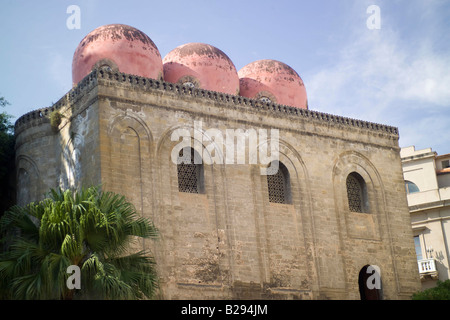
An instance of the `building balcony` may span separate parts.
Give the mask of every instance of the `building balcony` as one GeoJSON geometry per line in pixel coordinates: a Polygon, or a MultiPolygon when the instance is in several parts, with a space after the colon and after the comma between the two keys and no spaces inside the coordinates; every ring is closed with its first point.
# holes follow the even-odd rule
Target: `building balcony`
{"type": "Polygon", "coordinates": [[[418,260],[418,265],[420,277],[421,280],[431,279],[436,280],[434,279],[438,279],[438,272],[436,266],[435,259],[431,258],[433,259],[428,259],[418,260]]]}
{"type": "Polygon", "coordinates": [[[436,189],[420,192],[412,193],[407,195],[408,206],[411,213],[415,212],[420,211],[445,207],[450,205],[450,187],[436,189]]]}

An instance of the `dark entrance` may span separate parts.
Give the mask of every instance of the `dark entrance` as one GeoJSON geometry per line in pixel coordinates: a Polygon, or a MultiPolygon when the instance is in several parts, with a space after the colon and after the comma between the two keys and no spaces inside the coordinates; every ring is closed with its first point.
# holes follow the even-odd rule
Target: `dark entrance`
{"type": "Polygon", "coordinates": [[[361,300],[381,300],[381,279],[380,274],[377,269],[370,265],[366,265],[360,270],[359,275],[359,279],[358,279],[360,295],[361,300]]]}

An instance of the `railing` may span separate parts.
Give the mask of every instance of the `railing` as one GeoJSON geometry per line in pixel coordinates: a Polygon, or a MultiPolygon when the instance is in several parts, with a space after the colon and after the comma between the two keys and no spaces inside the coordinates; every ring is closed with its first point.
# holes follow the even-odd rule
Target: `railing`
{"type": "Polygon", "coordinates": [[[424,259],[422,260],[418,260],[419,273],[421,274],[430,273],[436,273],[437,271],[435,261],[435,259],[424,259]]]}

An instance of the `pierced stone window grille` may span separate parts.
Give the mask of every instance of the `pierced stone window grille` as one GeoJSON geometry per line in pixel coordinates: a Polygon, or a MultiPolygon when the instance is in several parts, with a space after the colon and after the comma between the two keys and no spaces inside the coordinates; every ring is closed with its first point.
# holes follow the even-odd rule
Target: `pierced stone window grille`
{"type": "Polygon", "coordinates": [[[192,88],[195,88],[195,84],[194,83],[190,81],[187,81],[183,83],[184,86],[192,88]]]}
{"type": "Polygon", "coordinates": [[[200,88],[200,82],[196,78],[192,76],[187,75],[182,77],[178,80],[178,83],[182,84],[184,86],[191,88],[200,88]]]}
{"type": "Polygon", "coordinates": [[[112,69],[109,65],[105,64],[101,66],[100,65],[100,69],[105,70],[103,71],[108,71],[108,72],[112,71],[112,69]]]}
{"type": "Polygon", "coordinates": [[[350,212],[368,213],[368,203],[366,187],[364,180],[360,175],[354,172],[349,174],[346,181],[347,193],[349,208],[350,212]]]}
{"type": "Polygon", "coordinates": [[[203,193],[203,164],[195,163],[200,161],[194,161],[198,155],[192,148],[185,148],[180,151],[179,156],[177,167],[178,182],[179,192],[194,193],[203,193]]]}
{"type": "Polygon", "coordinates": [[[271,103],[272,101],[271,99],[265,96],[263,96],[259,98],[260,101],[264,103],[271,103]]]}
{"type": "MultiPolygon", "coordinates": [[[[286,167],[280,162],[278,162],[278,170],[275,174],[271,175],[267,175],[268,190],[269,198],[269,202],[276,203],[287,204],[291,203],[290,186],[290,182],[289,173],[286,167]]],[[[272,162],[271,166],[274,164],[272,162]]]]}

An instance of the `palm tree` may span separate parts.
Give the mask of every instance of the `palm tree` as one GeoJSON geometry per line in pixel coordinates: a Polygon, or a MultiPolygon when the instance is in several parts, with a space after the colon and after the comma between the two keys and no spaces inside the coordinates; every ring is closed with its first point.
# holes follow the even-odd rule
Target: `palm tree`
{"type": "Polygon", "coordinates": [[[8,233],[2,240],[7,248],[0,256],[0,299],[132,299],[153,298],[158,287],[154,261],[146,250],[130,253],[130,246],[135,239],[144,238],[156,239],[158,231],[149,220],[138,216],[133,205],[126,201],[125,197],[111,192],[101,192],[96,186],[78,192],[51,190],[48,198],[37,203],[32,203],[24,207],[15,206],[5,213],[0,222],[0,234],[8,233]],[[71,274],[66,271],[70,265],[80,267],[81,289],[69,289],[66,281],[71,274]]]}

